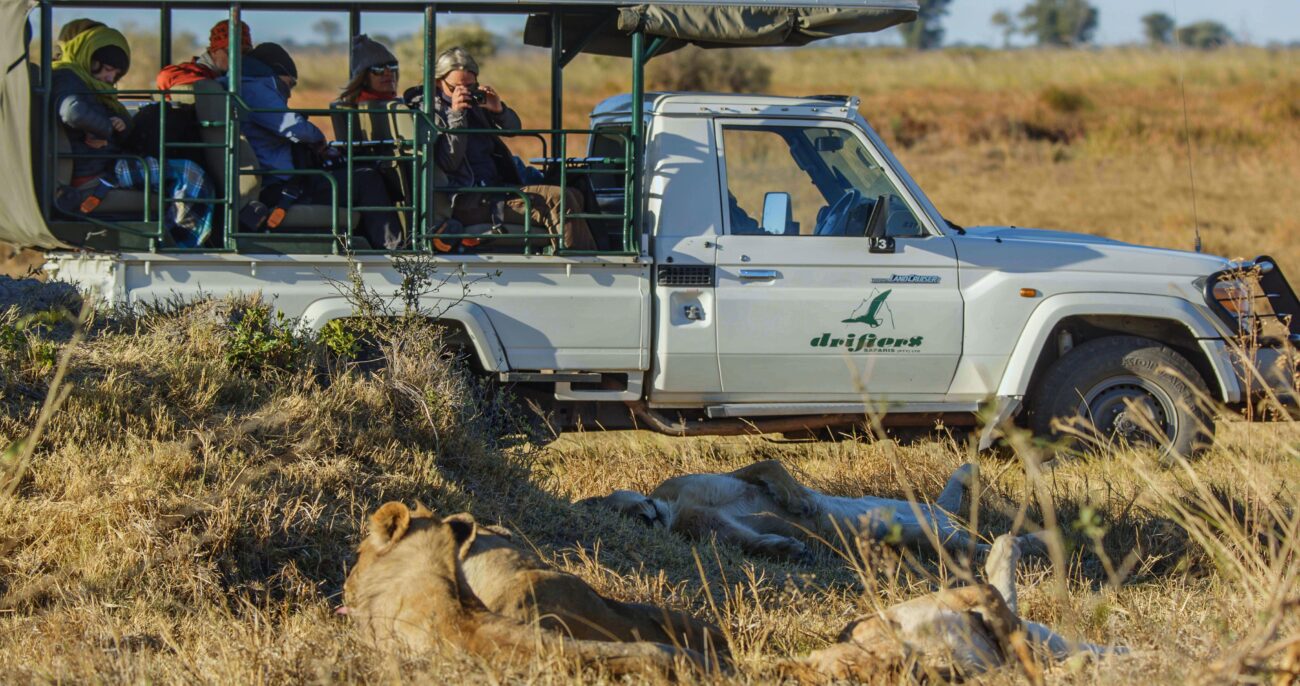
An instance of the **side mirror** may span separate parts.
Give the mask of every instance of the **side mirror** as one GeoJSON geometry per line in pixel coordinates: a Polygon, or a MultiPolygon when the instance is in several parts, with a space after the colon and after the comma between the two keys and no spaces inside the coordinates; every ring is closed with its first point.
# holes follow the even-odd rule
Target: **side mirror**
{"type": "Polygon", "coordinates": [[[814,139],[814,149],[820,152],[837,152],[843,149],[844,145],[844,139],[834,134],[829,133],[814,139]]]}
{"type": "Polygon", "coordinates": [[[770,234],[779,235],[785,235],[792,224],[792,211],[790,194],[783,192],[769,192],[765,194],[761,224],[763,231],[770,234]]]}

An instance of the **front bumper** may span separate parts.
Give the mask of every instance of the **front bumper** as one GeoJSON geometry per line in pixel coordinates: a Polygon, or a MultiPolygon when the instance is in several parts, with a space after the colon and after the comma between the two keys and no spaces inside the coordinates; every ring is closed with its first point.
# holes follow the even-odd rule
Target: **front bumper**
{"type": "Polygon", "coordinates": [[[1297,364],[1300,360],[1297,349],[1300,344],[1300,301],[1276,261],[1266,255],[1249,262],[1243,262],[1211,275],[1206,283],[1205,294],[1207,305],[1236,335],[1225,341],[1245,397],[1252,398],[1272,397],[1289,406],[1300,406],[1300,393],[1297,389],[1297,364]],[[1249,284],[1251,289],[1232,302],[1220,301],[1215,294],[1217,284],[1232,282],[1249,284]],[[1246,314],[1235,314],[1233,308],[1246,314]]]}
{"type": "Polygon", "coordinates": [[[1279,347],[1259,348],[1253,351],[1243,351],[1233,355],[1233,365],[1237,373],[1245,397],[1261,399],[1274,398],[1283,405],[1300,408],[1300,394],[1297,390],[1296,372],[1297,368],[1297,357],[1295,347],[1279,347]]]}

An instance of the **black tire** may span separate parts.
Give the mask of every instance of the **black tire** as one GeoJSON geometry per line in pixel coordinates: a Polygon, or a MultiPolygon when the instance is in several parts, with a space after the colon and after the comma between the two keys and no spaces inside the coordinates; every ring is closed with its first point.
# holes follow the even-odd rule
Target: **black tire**
{"type": "Polygon", "coordinates": [[[1210,446],[1214,433],[1214,420],[1206,401],[1210,396],[1203,380],[1192,364],[1178,352],[1154,340],[1132,336],[1108,336],[1080,344],[1050,366],[1034,390],[1028,406],[1030,427],[1037,435],[1054,439],[1073,437],[1078,448],[1102,447],[1118,439],[1162,448],[1162,457],[1178,456],[1190,459],[1210,446]],[[1136,419],[1130,414],[1133,407],[1144,413],[1145,417],[1136,419]],[[1153,425],[1165,434],[1159,437],[1147,429],[1153,425]],[[1058,420],[1075,428],[1063,432],[1058,420]]]}

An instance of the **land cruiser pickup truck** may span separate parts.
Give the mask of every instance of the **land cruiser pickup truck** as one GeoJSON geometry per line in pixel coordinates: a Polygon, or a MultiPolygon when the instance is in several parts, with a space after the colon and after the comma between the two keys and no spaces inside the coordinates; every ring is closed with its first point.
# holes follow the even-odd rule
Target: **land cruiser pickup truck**
{"type": "MultiPolygon", "coordinates": [[[[463,271],[473,287],[427,297],[481,371],[545,399],[555,427],[644,428],[675,434],[794,431],[862,422],[865,412],[880,413],[886,425],[971,424],[985,411],[984,444],[994,439],[992,427],[1014,417],[1041,434],[1054,434],[1052,419],[1085,418],[1103,436],[1155,444],[1167,452],[1191,455],[1213,435],[1216,407],[1239,407],[1262,392],[1290,397],[1292,364],[1286,353],[1300,306],[1276,263],[1266,257],[1241,264],[1202,254],[1138,246],[1088,235],[1010,227],[960,227],[947,221],[859,113],[855,98],[648,93],[638,113],[630,96],[610,97],[591,112],[590,164],[616,157],[635,115],[645,127],[635,248],[620,255],[436,254],[442,269],[463,271]]],[[[130,252],[50,254],[50,276],[76,282],[117,303],[256,292],[311,330],[355,313],[330,283],[355,270],[377,292],[393,292],[398,277],[389,254],[336,255],[130,252]]],[[[618,206],[627,187],[594,174],[590,190],[598,206],[618,206]]]]}

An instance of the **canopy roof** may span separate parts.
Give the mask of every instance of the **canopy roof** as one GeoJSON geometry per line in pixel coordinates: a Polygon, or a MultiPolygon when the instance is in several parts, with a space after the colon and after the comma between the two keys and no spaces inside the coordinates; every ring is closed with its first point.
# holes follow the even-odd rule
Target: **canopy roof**
{"type": "MultiPolygon", "coordinates": [[[[893,0],[866,0],[832,3],[765,2],[688,4],[670,1],[611,8],[602,17],[564,15],[563,36],[582,36],[582,52],[624,56],[630,54],[628,36],[637,31],[663,40],[661,53],[691,44],[704,48],[801,46],[824,38],[880,31],[916,19],[916,2],[893,0]]],[[[532,15],[526,25],[524,40],[527,44],[548,47],[552,45],[551,24],[547,15],[532,15]]]]}
{"type": "MultiPolygon", "coordinates": [[[[630,3],[625,0],[382,0],[239,0],[242,7],[261,9],[268,6],[304,5],[314,7],[356,7],[362,10],[387,6],[421,7],[434,3],[440,8],[453,6],[463,11],[465,6],[497,6],[503,9],[510,6],[533,7],[561,6],[586,7],[627,7],[630,3]]],[[[704,5],[698,0],[662,0],[653,4],[666,6],[753,7],[815,7],[849,9],[917,10],[918,0],[722,0],[704,5]]],[[[84,7],[131,4],[158,7],[164,0],[49,0],[50,4],[57,6],[79,6],[84,7]]],[[[232,3],[222,0],[166,0],[165,4],[176,7],[191,6],[222,7],[232,3]]]]}
{"type": "MultiPolygon", "coordinates": [[[[559,10],[564,52],[568,55],[584,52],[627,56],[631,48],[630,35],[639,31],[657,40],[660,53],[690,44],[706,47],[796,46],[829,37],[878,31],[915,19],[918,9],[916,0],[714,0],[706,4],[684,0],[664,0],[635,6],[619,0],[437,0],[436,7],[464,12],[478,11],[530,13],[524,41],[531,45],[551,46],[553,10],[559,10]]],[[[27,16],[37,0],[0,0],[0,95],[0,160],[0,188],[6,189],[0,200],[0,239],[22,246],[65,247],[50,231],[41,212],[32,171],[32,111],[31,74],[25,58],[27,16]]],[[[418,11],[431,3],[414,0],[241,0],[241,6],[248,9],[357,9],[364,11],[418,11]]],[[[51,5],[67,7],[161,7],[163,0],[47,0],[51,5]]],[[[231,3],[221,0],[166,0],[166,6],[182,9],[225,8],[231,3]]]]}

